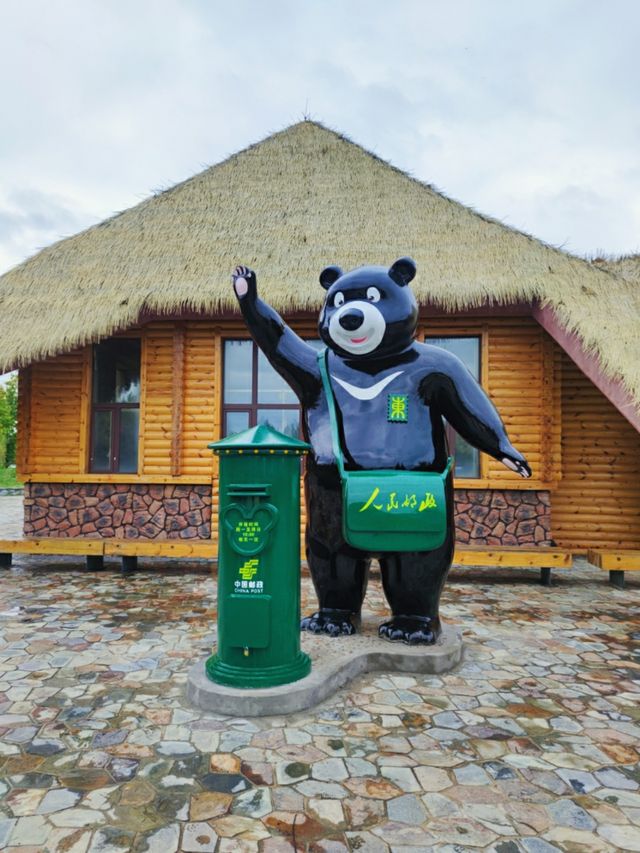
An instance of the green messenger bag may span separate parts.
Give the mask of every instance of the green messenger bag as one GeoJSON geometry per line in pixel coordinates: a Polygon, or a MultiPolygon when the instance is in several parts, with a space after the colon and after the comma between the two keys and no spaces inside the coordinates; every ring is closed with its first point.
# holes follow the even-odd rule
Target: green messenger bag
{"type": "Polygon", "coordinates": [[[453,464],[451,456],[443,473],[384,469],[347,471],[344,467],[344,459],[339,439],[336,406],[327,368],[327,350],[318,353],[318,363],[328,403],[331,427],[332,447],[341,478],[343,503],[342,518],[343,535],[348,544],[364,551],[383,552],[431,551],[443,545],[446,537],[447,521],[445,483],[453,464]]]}

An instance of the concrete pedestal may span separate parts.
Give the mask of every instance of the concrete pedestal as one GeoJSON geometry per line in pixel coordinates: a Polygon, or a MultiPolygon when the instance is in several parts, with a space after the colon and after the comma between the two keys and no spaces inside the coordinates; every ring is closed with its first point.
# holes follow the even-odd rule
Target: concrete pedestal
{"type": "Polygon", "coordinates": [[[204,658],[196,663],[189,672],[187,686],[187,699],[203,710],[235,716],[260,716],[290,714],[317,705],[361,673],[373,671],[439,674],[453,669],[461,660],[463,645],[459,631],[445,625],[439,642],[432,646],[410,646],[400,643],[394,643],[378,638],[377,629],[380,618],[364,618],[359,635],[335,638],[303,633],[301,639],[302,650],[312,658],[312,672],[307,676],[292,683],[265,689],[244,689],[228,687],[212,682],[206,675],[204,658]]]}

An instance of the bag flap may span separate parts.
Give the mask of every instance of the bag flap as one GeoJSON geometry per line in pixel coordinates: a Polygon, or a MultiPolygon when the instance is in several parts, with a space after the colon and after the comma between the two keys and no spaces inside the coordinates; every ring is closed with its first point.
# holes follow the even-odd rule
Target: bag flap
{"type": "Polygon", "coordinates": [[[446,526],[446,504],[443,474],[433,473],[383,470],[345,472],[343,492],[345,518],[348,529],[360,532],[437,532],[446,526]]]}

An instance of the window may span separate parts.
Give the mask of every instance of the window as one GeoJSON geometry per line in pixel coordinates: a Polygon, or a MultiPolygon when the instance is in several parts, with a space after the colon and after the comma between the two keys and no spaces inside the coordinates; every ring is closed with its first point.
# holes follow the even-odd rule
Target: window
{"type": "MultiPolygon", "coordinates": [[[[426,339],[427,343],[441,347],[458,356],[464,363],[476,380],[480,381],[480,337],[439,337],[426,339]]],[[[470,445],[447,423],[446,427],[449,446],[455,456],[456,464],[455,473],[458,478],[480,478],[480,460],[479,451],[470,445]]]]}
{"type": "MultiPolygon", "coordinates": [[[[300,408],[297,397],[288,385],[272,367],[262,352],[252,340],[225,340],[224,345],[223,388],[223,437],[260,424],[266,424],[287,435],[298,438],[300,431],[300,408]]],[[[323,346],[321,341],[307,340],[314,348],[323,346]]]]}
{"type": "Polygon", "coordinates": [[[90,471],[96,473],[137,473],[138,465],[139,404],[140,400],[140,340],[119,338],[106,341],[94,346],[93,353],[91,437],[90,471]]]}
{"type": "MultiPolygon", "coordinates": [[[[223,437],[263,423],[293,437],[298,437],[300,429],[300,407],[295,394],[271,366],[264,355],[252,340],[225,340],[224,345],[223,389],[223,437]]],[[[476,379],[480,380],[480,337],[440,337],[427,339],[428,343],[442,347],[456,354],[465,364],[476,379]]],[[[480,463],[479,452],[472,447],[447,424],[447,438],[456,459],[456,477],[480,478],[480,463]]],[[[316,339],[305,341],[315,348],[324,346],[322,341],[316,339]]]]}

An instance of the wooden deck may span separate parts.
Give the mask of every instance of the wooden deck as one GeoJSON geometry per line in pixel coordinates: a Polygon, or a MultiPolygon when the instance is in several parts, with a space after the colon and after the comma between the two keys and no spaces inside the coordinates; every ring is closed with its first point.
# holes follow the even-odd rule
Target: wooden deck
{"type": "MultiPolygon", "coordinates": [[[[124,570],[135,570],[137,557],[169,557],[214,560],[217,556],[217,543],[213,540],[182,540],[170,539],[156,540],[77,538],[70,539],[45,537],[35,538],[13,536],[0,539],[0,566],[10,566],[12,554],[73,555],[87,557],[89,565],[96,567],[100,565],[104,557],[122,557],[124,570]]],[[[552,568],[570,568],[572,564],[572,553],[562,549],[545,547],[532,548],[506,547],[480,547],[458,546],[455,552],[453,564],[458,566],[509,567],[539,568],[541,572],[541,582],[547,586],[550,582],[552,568]]]]}
{"type": "Polygon", "coordinates": [[[611,584],[620,589],[624,588],[624,573],[627,571],[640,571],[640,550],[625,550],[625,549],[605,551],[601,550],[590,549],[587,553],[587,558],[588,562],[600,569],[609,572],[609,579],[611,584]]]}
{"type": "Polygon", "coordinates": [[[542,585],[547,586],[551,585],[551,570],[555,568],[571,568],[573,564],[573,557],[570,551],[558,548],[545,546],[526,548],[519,546],[472,546],[458,545],[455,550],[453,564],[462,566],[469,565],[487,567],[502,567],[507,568],[524,567],[540,569],[540,581],[542,585]]]}

